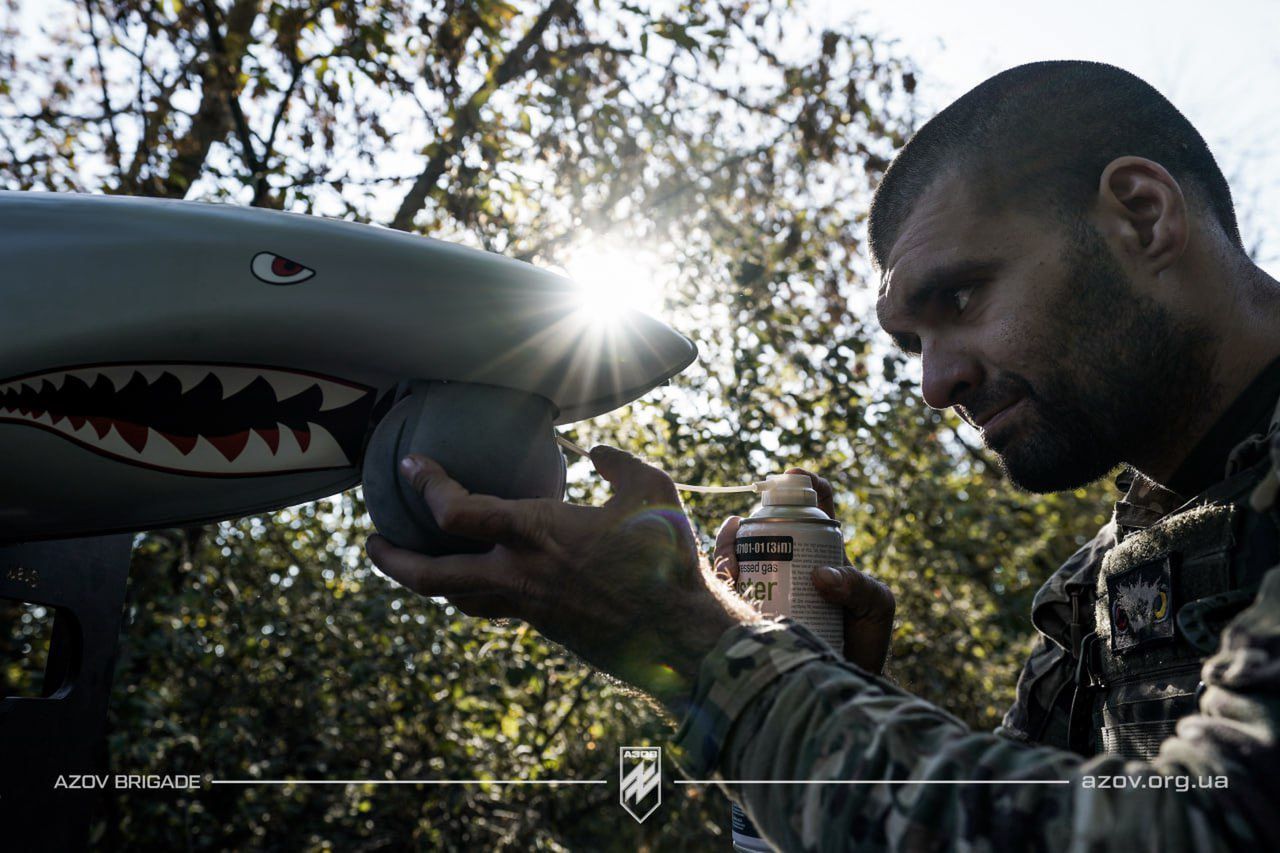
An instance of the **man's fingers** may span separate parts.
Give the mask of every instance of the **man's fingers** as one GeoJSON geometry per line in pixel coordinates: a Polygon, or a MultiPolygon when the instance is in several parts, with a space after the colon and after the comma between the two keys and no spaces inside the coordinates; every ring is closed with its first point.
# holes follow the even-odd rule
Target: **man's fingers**
{"type": "MultiPolygon", "coordinates": [[[[786,471],[787,474],[801,474],[810,477],[814,489],[817,495],[818,507],[832,519],[836,518],[834,502],[834,491],[830,482],[826,479],[801,468],[791,468],[786,471]]],[[[852,565],[846,552],[844,559],[845,565],[852,565]]]]}
{"type": "Polygon", "coordinates": [[[742,520],[739,516],[729,516],[721,526],[717,533],[713,554],[713,569],[715,574],[736,585],[739,574],[739,569],[735,549],[736,536],[742,520]]]}
{"type": "Polygon", "coordinates": [[[620,504],[627,507],[647,505],[680,506],[679,498],[671,478],[663,471],[642,461],[630,453],[605,445],[599,445],[591,450],[591,459],[597,470],[614,488],[614,497],[608,503],[615,506],[620,504]]]}
{"type": "Polygon", "coordinates": [[[540,509],[536,500],[506,500],[492,496],[472,494],[450,477],[439,464],[425,456],[411,454],[401,461],[401,472],[425,499],[437,524],[446,533],[475,540],[508,544],[527,543],[545,533],[550,521],[540,509]]]}
{"type": "Polygon", "coordinates": [[[382,536],[374,534],[366,542],[366,550],[373,563],[386,574],[415,593],[425,596],[500,596],[507,590],[510,573],[504,570],[490,553],[429,557],[416,552],[396,547],[382,536]]]}
{"type": "Polygon", "coordinates": [[[502,596],[481,594],[472,595],[456,595],[448,597],[448,601],[467,616],[491,619],[499,619],[512,617],[517,615],[517,611],[510,600],[502,596]]]}
{"type": "Polygon", "coordinates": [[[739,573],[735,550],[735,543],[738,530],[742,519],[737,516],[731,516],[725,520],[717,533],[713,554],[713,569],[716,575],[721,577],[736,585],[739,573]]]}
{"type": "MultiPolygon", "coordinates": [[[[375,534],[366,541],[366,549],[371,559],[383,572],[412,591],[423,596],[442,596],[469,617],[502,618],[516,615],[516,609],[510,599],[491,588],[475,591],[467,591],[481,586],[490,587],[498,581],[497,573],[458,562],[450,562],[454,558],[433,558],[395,547],[383,537],[375,534]]],[[[490,554],[480,555],[464,555],[464,560],[492,562],[490,554]]]]}
{"type": "Polygon", "coordinates": [[[805,475],[811,478],[812,486],[817,494],[818,507],[831,518],[835,519],[834,491],[830,482],[824,478],[802,468],[791,468],[784,473],[805,475]]]}
{"type": "Polygon", "coordinates": [[[896,605],[892,592],[886,585],[846,564],[840,568],[824,567],[814,572],[814,586],[827,601],[839,604],[843,609],[844,657],[870,672],[879,673],[883,671],[891,642],[892,626],[896,605]]]}
{"type": "Polygon", "coordinates": [[[850,618],[861,620],[870,620],[882,623],[892,621],[896,607],[896,601],[889,586],[846,564],[840,567],[823,567],[813,572],[813,581],[816,589],[825,600],[842,606],[850,618]]]}

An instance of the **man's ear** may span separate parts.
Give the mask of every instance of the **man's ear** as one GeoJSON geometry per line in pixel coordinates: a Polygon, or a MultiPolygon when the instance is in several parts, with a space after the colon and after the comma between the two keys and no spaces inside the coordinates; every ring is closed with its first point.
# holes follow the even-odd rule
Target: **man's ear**
{"type": "Polygon", "coordinates": [[[1099,186],[1099,201],[1103,230],[1132,260],[1149,264],[1152,272],[1160,272],[1174,264],[1185,251],[1189,240],[1190,224],[1186,200],[1178,183],[1163,166],[1153,161],[1135,156],[1124,156],[1109,162],[1101,176],[1099,186]]]}

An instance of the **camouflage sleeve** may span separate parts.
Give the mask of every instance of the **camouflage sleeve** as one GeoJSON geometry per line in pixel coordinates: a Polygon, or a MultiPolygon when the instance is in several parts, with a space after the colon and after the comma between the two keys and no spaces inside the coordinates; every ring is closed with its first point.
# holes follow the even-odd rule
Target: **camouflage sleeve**
{"type": "Polygon", "coordinates": [[[1227,626],[1219,652],[1206,662],[1200,713],[1184,718],[1152,764],[1104,754],[1087,760],[1067,751],[973,731],[944,711],[836,657],[806,629],[788,621],[742,625],[728,631],[702,665],[692,704],[676,735],[675,754],[692,779],[716,778],[774,845],[783,850],[1134,850],[1279,849],[1280,835],[1280,633],[1280,569],[1268,573],[1254,603],[1227,626]],[[741,780],[815,780],[814,784],[736,784],[741,780]],[[926,784],[883,784],[876,780],[910,780],[926,784]]]}

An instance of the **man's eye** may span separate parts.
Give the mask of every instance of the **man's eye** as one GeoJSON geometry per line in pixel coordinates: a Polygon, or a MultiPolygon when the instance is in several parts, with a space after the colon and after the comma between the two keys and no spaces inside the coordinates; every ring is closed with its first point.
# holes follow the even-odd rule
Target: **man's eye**
{"type": "Polygon", "coordinates": [[[951,291],[952,299],[958,313],[962,313],[965,309],[972,295],[976,285],[968,285],[951,291]]]}

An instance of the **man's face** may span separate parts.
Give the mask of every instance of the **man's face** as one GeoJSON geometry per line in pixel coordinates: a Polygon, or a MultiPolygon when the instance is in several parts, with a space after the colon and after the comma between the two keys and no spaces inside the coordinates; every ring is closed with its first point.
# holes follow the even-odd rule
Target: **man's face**
{"type": "Polygon", "coordinates": [[[922,355],[923,397],[932,408],[955,407],[962,418],[980,430],[985,444],[997,454],[1010,481],[1027,491],[1044,492],[1074,488],[1099,478],[1175,422],[1179,407],[1194,405],[1205,367],[1204,333],[1174,319],[1163,306],[1134,287],[1098,233],[1083,219],[1071,226],[1049,211],[1041,215],[1012,207],[999,211],[983,210],[960,180],[943,178],[922,197],[901,230],[886,262],[877,310],[881,324],[904,350],[922,355]]]}

